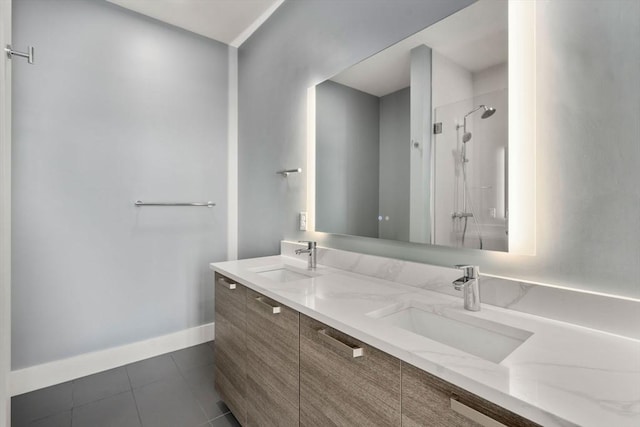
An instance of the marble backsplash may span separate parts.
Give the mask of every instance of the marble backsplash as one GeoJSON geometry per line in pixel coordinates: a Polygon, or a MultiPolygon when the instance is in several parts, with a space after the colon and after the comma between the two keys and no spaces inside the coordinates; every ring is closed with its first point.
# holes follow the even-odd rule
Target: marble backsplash
{"type": "MultiPolygon", "coordinates": [[[[577,290],[564,289],[483,275],[481,271],[480,287],[482,303],[553,319],[640,340],[640,301],[594,294],[577,290]]],[[[318,264],[451,295],[462,296],[452,287],[451,282],[460,276],[461,272],[457,269],[351,252],[337,249],[318,247],[317,254],[318,264]]],[[[281,241],[281,255],[295,257],[295,249],[307,247],[303,244],[289,241],[281,241]]]]}

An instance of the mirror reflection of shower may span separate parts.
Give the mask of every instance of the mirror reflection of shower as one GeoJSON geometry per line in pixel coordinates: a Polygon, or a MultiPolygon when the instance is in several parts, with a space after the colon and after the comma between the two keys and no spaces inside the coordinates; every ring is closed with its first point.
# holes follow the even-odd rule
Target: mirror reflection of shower
{"type": "Polygon", "coordinates": [[[479,248],[483,250],[483,241],[481,229],[470,195],[467,173],[467,164],[470,160],[467,156],[467,144],[472,138],[472,133],[467,130],[467,117],[482,109],[481,119],[486,119],[490,117],[496,112],[495,108],[481,104],[473,109],[464,116],[462,125],[457,125],[456,130],[462,129],[462,147],[460,157],[460,164],[462,172],[463,183],[462,190],[462,197],[463,205],[461,211],[457,211],[452,214],[452,219],[461,219],[464,223],[461,240],[463,246],[464,246],[468,223],[468,218],[472,217],[477,232],[479,243],[479,248]]]}
{"type": "Polygon", "coordinates": [[[490,117],[496,112],[496,108],[488,107],[485,105],[479,105],[471,111],[465,115],[463,121],[463,125],[457,125],[456,129],[463,128],[463,137],[462,142],[466,144],[467,142],[471,140],[472,136],[471,132],[467,132],[467,122],[466,124],[467,117],[479,110],[483,108],[483,112],[480,119],[485,119],[490,117]]]}

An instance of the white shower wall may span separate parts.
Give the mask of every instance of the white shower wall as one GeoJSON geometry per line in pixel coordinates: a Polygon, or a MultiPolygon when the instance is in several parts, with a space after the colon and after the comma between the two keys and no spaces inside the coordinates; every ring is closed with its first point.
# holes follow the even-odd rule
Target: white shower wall
{"type": "MultiPolygon", "coordinates": [[[[507,118],[507,63],[500,64],[475,72],[471,72],[434,51],[433,65],[433,95],[434,121],[442,123],[444,133],[434,136],[434,176],[433,220],[434,240],[437,245],[463,247],[462,236],[464,220],[452,219],[452,212],[463,210],[463,179],[459,161],[461,147],[462,129],[455,128],[463,123],[463,116],[481,103],[496,108],[497,112],[491,119],[480,120],[480,112],[467,118],[467,128],[474,135],[467,145],[467,172],[471,202],[482,230],[484,249],[507,251],[506,223],[504,219],[505,201],[504,197],[506,173],[504,162],[506,156],[507,118]]],[[[469,218],[463,246],[479,248],[476,225],[469,218]]]]}
{"type": "MultiPolygon", "coordinates": [[[[439,245],[454,246],[455,240],[452,235],[452,226],[451,215],[457,200],[459,196],[455,190],[456,176],[457,172],[456,168],[457,144],[455,139],[457,134],[455,127],[460,121],[457,112],[446,110],[446,116],[440,107],[471,99],[473,95],[473,82],[472,75],[468,70],[435,51],[433,51],[432,72],[433,82],[438,82],[432,85],[433,93],[432,103],[434,122],[442,123],[443,129],[443,135],[433,135],[433,151],[434,171],[433,175],[432,224],[434,242],[439,245]]],[[[472,107],[469,100],[467,112],[472,107]]]]}

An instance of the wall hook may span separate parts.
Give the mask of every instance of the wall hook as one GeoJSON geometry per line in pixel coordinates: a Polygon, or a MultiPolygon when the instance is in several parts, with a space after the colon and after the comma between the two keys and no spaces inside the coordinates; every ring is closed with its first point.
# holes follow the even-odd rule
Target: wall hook
{"type": "Polygon", "coordinates": [[[7,44],[6,48],[4,49],[7,54],[7,56],[10,60],[14,56],[18,56],[26,58],[29,64],[33,64],[34,62],[34,47],[30,46],[27,47],[27,52],[23,52],[15,51],[12,48],[10,44],[7,44]]]}

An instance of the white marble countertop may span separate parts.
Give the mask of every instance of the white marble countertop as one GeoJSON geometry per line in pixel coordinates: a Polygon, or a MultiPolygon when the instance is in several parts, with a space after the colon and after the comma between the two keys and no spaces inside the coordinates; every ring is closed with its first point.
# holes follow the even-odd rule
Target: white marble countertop
{"type": "Polygon", "coordinates": [[[587,426],[640,427],[640,341],[574,325],[484,304],[480,312],[464,311],[462,299],[384,280],[319,265],[312,277],[280,283],[263,276],[258,272],[284,266],[306,273],[306,263],[283,255],[210,264],[212,269],[310,317],[342,331],[366,343],[544,426],[587,426]],[[498,323],[533,333],[527,340],[498,364],[488,361],[400,328],[388,325],[376,316],[409,304],[425,310],[498,323]]]}

